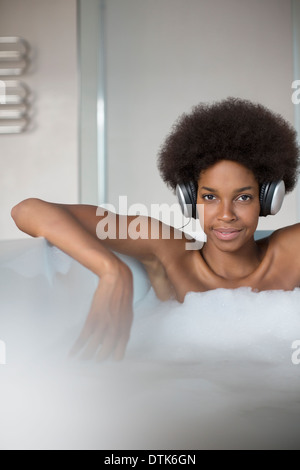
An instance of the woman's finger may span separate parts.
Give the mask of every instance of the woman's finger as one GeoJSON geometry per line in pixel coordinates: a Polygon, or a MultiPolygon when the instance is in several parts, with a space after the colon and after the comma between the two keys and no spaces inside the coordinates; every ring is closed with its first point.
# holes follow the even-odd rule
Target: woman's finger
{"type": "Polygon", "coordinates": [[[103,316],[99,314],[99,310],[97,307],[99,297],[102,298],[101,306],[101,310],[105,311],[108,307],[105,297],[101,291],[99,287],[95,293],[93,299],[89,314],[87,318],[81,333],[71,350],[69,354],[73,356],[80,352],[79,351],[83,349],[95,331],[96,327],[99,331],[101,326],[102,326],[102,330],[106,328],[106,323],[103,327],[103,316]],[[102,319],[102,325],[99,323],[99,318],[102,319]]]}
{"type": "Polygon", "coordinates": [[[101,329],[94,333],[90,339],[83,353],[80,357],[83,360],[88,360],[92,358],[96,353],[104,339],[106,331],[106,329],[101,329]]]}
{"type": "Polygon", "coordinates": [[[119,340],[115,348],[113,356],[116,361],[119,361],[123,359],[124,357],[127,345],[130,338],[130,334],[129,331],[126,335],[125,332],[119,340]]]}
{"type": "Polygon", "coordinates": [[[102,344],[102,345],[96,357],[96,360],[100,362],[108,358],[114,350],[118,339],[117,336],[118,332],[113,328],[110,328],[107,332],[102,344]]]}
{"type": "Polygon", "coordinates": [[[127,308],[123,312],[121,320],[120,318],[118,339],[114,349],[113,354],[114,359],[119,361],[124,358],[126,348],[129,341],[130,337],[131,328],[133,320],[133,310],[131,304],[129,307],[127,304],[127,308]]]}
{"type": "Polygon", "coordinates": [[[92,334],[92,325],[89,323],[87,321],[80,335],[76,341],[71,349],[70,353],[70,356],[74,356],[82,349],[89,339],[92,334]]]}

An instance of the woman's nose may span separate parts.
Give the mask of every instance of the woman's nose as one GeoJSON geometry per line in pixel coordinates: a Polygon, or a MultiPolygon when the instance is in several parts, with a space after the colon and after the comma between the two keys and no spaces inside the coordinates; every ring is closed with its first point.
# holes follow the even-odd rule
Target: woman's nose
{"type": "Polygon", "coordinates": [[[230,221],[238,219],[234,209],[234,205],[230,202],[221,202],[219,206],[218,217],[219,220],[230,221]]]}

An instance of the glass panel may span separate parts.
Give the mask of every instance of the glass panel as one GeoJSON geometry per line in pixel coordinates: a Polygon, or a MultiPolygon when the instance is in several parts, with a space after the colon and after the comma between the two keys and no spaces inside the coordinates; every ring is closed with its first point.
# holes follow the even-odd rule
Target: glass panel
{"type": "Polygon", "coordinates": [[[104,68],[104,4],[103,0],[78,0],[78,40],[80,84],[80,120],[79,124],[80,186],[80,203],[100,205],[106,201],[106,167],[105,144],[105,91],[104,68]]]}

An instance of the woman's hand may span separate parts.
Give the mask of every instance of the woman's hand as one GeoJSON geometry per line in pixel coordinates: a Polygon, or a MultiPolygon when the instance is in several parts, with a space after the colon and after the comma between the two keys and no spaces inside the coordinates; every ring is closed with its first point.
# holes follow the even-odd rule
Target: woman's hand
{"type": "Polygon", "coordinates": [[[125,263],[119,261],[114,267],[114,269],[102,275],[98,286],[93,298],[92,305],[84,327],[79,337],[71,351],[71,355],[75,355],[85,347],[82,357],[84,359],[89,359],[96,355],[96,359],[100,361],[107,358],[112,354],[115,360],[121,360],[124,356],[127,344],[129,340],[131,327],[133,319],[133,280],[131,271],[125,263]]]}

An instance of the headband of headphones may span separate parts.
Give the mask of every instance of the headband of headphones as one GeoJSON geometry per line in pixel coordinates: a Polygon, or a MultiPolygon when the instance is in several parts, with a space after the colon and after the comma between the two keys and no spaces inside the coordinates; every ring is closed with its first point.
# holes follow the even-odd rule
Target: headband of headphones
{"type": "MultiPolygon", "coordinates": [[[[271,182],[262,184],[259,195],[260,205],[260,216],[275,215],[281,209],[285,194],[285,185],[283,180],[271,182]]],[[[183,183],[177,184],[176,190],[176,194],[184,216],[188,218],[197,218],[197,186],[193,181],[188,183],[183,183]]]]}

